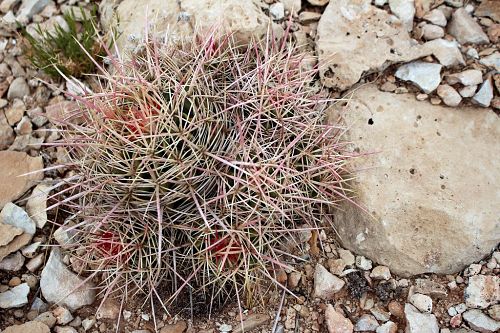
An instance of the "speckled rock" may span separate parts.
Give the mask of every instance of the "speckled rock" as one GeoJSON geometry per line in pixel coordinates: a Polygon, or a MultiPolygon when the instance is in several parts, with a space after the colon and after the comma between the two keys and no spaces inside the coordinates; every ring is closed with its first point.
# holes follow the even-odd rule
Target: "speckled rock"
{"type": "Polygon", "coordinates": [[[359,201],[372,215],[365,214],[355,207],[347,204],[339,212],[335,222],[338,235],[344,247],[390,268],[391,272],[408,276],[428,272],[445,273],[454,273],[479,260],[491,252],[500,240],[500,207],[490,198],[495,196],[500,185],[495,166],[500,164],[500,157],[490,152],[500,150],[500,129],[497,115],[491,110],[472,107],[462,107],[459,112],[450,112],[449,108],[416,101],[414,94],[396,94],[381,92],[373,85],[366,85],[355,92],[347,107],[337,107],[336,116],[340,112],[350,130],[345,138],[353,142],[352,148],[364,152],[378,152],[356,162],[354,166],[364,170],[356,174],[356,180],[353,184],[359,201]]]}

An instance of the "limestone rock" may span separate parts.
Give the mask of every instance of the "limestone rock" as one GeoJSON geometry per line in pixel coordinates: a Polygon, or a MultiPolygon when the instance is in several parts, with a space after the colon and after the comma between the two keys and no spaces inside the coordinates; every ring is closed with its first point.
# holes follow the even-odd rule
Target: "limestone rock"
{"type": "Polygon", "coordinates": [[[279,2],[272,4],[269,8],[269,12],[273,19],[276,20],[280,20],[284,18],[285,14],[285,9],[283,4],[279,2]]]}
{"type": "Polygon", "coordinates": [[[328,87],[332,87],[344,90],[356,83],[361,77],[365,73],[381,70],[394,63],[401,62],[407,62],[431,54],[429,48],[413,43],[405,28],[398,22],[393,20],[387,12],[370,4],[370,0],[360,0],[354,2],[350,0],[331,0],[325,10],[319,22],[317,32],[316,47],[319,58],[320,75],[323,83],[328,87]]]}
{"type": "Polygon", "coordinates": [[[465,65],[465,61],[460,50],[456,41],[450,41],[443,39],[436,39],[423,44],[438,60],[440,64],[446,67],[452,67],[460,65],[465,65]]]}
{"type": "Polygon", "coordinates": [[[444,27],[447,25],[447,20],[445,16],[442,11],[437,9],[434,9],[424,15],[423,18],[425,20],[439,26],[444,27]]]}
{"type": "Polygon", "coordinates": [[[28,298],[27,298],[30,289],[27,283],[23,283],[15,287],[0,294],[0,308],[4,309],[22,307],[28,303],[28,298]]]}
{"type": "Polygon", "coordinates": [[[411,63],[405,64],[399,67],[395,74],[396,77],[402,80],[406,81],[410,81],[420,88],[424,92],[428,94],[435,90],[439,85],[441,81],[440,73],[442,66],[438,64],[430,63],[420,61],[416,61],[411,63]]]}
{"type": "Polygon", "coordinates": [[[482,72],[479,70],[472,69],[470,70],[466,70],[459,73],[457,73],[451,74],[446,76],[446,81],[450,84],[454,84],[459,83],[465,86],[482,84],[481,83],[483,82],[482,76],[482,72]]]}
{"type": "Polygon", "coordinates": [[[405,332],[410,333],[439,333],[439,328],[438,323],[436,317],[432,314],[423,314],[418,311],[415,307],[406,303],[404,312],[407,325],[405,332]]]}
{"type": "Polygon", "coordinates": [[[469,283],[467,287],[464,292],[464,296],[466,305],[471,308],[476,308],[485,309],[491,305],[495,304],[500,302],[500,277],[496,276],[477,275],[469,277],[469,283]]]}
{"type": "Polygon", "coordinates": [[[6,203],[11,202],[17,199],[26,192],[29,188],[33,186],[35,182],[41,180],[43,177],[43,172],[34,172],[43,168],[43,164],[42,157],[31,157],[24,152],[4,151],[0,151],[0,184],[3,184],[0,188],[0,210],[4,207],[6,203]]]}
{"type": "Polygon", "coordinates": [[[83,306],[92,304],[95,299],[95,293],[94,286],[89,282],[84,283],[84,280],[72,272],[63,264],[61,254],[59,248],[53,248],[46,264],[41,274],[40,287],[43,295],[47,301],[57,303],[66,307],[73,311],[83,306]]]}
{"type": "Polygon", "coordinates": [[[480,310],[470,310],[463,313],[463,317],[465,321],[467,321],[470,327],[475,330],[482,333],[489,333],[498,332],[500,329],[500,322],[496,321],[489,317],[480,310]]]}
{"type": "Polygon", "coordinates": [[[34,235],[36,230],[36,226],[34,222],[22,208],[14,204],[9,202],[3,208],[0,214],[0,221],[4,224],[10,225],[22,229],[26,233],[31,234],[29,235],[34,235]]]}
{"type": "Polygon", "coordinates": [[[437,90],[438,95],[443,101],[446,105],[455,107],[459,105],[462,99],[460,95],[454,88],[450,86],[445,84],[446,85],[440,85],[437,90]]]}
{"type": "Polygon", "coordinates": [[[491,81],[491,79],[486,79],[480,87],[479,89],[472,99],[472,102],[481,106],[485,107],[489,107],[492,99],[493,99],[493,85],[491,81]]]}
{"type": "Polygon", "coordinates": [[[483,57],[478,61],[482,64],[486,66],[494,69],[498,71],[500,71],[500,52],[496,52],[488,56],[483,57]]]}
{"type": "Polygon", "coordinates": [[[459,8],[453,13],[451,21],[448,26],[448,31],[452,36],[456,38],[459,43],[464,44],[469,43],[476,44],[480,44],[489,43],[488,36],[484,32],[481,27],[467,12],[464,8],[459,8]]]}
{"type": "MultiPolygon", "coordinates": [[[[260,38],[267,33],[269,19],[260,9],[260,2],[253,0],[248,1],[232,0],[208,1],[201,2],[197,0],[184,0],[180,3],[176,0],[149,0],[145,1],[123,0],[116,7],[115,16],[109,6],[100,6],[106,12],[104,26],[111,26],[118,17],[117,29],[121,34],[117,41],[117,45],[120,50],[129,50],[134,48],[133,41],[141,39],[146,27],[146,22],[155,27],[157,34],[164,33],[168,28],[171,35],[180,38],[192,34],[192,26],[197,26],[201,29],[217,26],[219,30],[224,30],[235,33],[235,37],[242,42],[246,42],[252,37],[260,38]]],[[[277,25],[273,24],[273,29],[280,29],[277,25]]]]}
{"type": "Polygon", "coordinates": [[[4,113],[0,112],[0,150],[3,150],[9,147],[15,139],[13,130],[9,124],[4,113]]]}
{"type": "Polygon", "coordinates": [[[370,274],[370,278],[371,277],[377,280],[388,280],[391,278],[391,274],[389,268],[385,266],[380,265],[375,267],[370,274]]]}
{"type": "Polygon", "coordinates": [[[4,329],[2,333],[28,333],[26,332],[33,333],[50,333],[50,330],[48,326],[43,323],[36,321],[32,321],[19,325],[10,326],[4,329]]]}
{"type": "Polygon", "coordinates": [[[366,332],[368,331],[372,332],[376,330],[379,326],[378,322],[377,321],[374,316],[367,314],[363,314],[356,323],[355,327],[354,328],[356,332],[366,332]]]}
{"type": "Polygon", "coordinates": [[[325,319],[327,328],[329,333],[352,333],[354,328],[352,322],[348,318],[344,317],[344,315],[336,311],[331,304],[327,304],[325,312],[325,319]]]}
{"type": "Polygon", "coordinates": [[[454,273],[481,259],[492,251],[500,240],[500,207],[490,198],[495,196],[500,185],[496,170],[500,162],[500,157],[490,152],[500,150],[500,129],[497,115],[491,110],[472,107],[462,107],[460,112],[451,112],[448,108],[417,101],[413,94],[395,94],[380,92],[375,85],[366,85],[355,92],[344,113],[339,106],[336,111],[342,113],[349,131],[345,139],[354,143],[352,148],[364,152],[379,152],[356,161],[355,167],[359,167],[353,186],[360,202],[371,215],[366,214],[357,208],[347,204],[339,211],[335,221],[339,237],[344,247],[389,267],[391,272],[408,276],[427,272],[444,273],[454,273]]]}
{"type": "Polygon", "coordinates": [[[25,96],[29,95],[30,92],[29,87],[26,81],[23,77],[16,77],[18,78],[14,79],[10,85],[9,89],[7,93],[7,98],[10,100],[17,99],[21,99],[25,96]]]}
{"type": "Polygon", "coordinates": [[[412,31],[413,27],[413,21],[415,14],[416,10],[415,9],[414,0],[389,0],[389,6],[393,14],[400,19],[405,27],[408,31],[412,31]]]}
{"type": "Polygon", "coordinates": [[[37,227],[41,229],[46,224],[47,220],[47,211],[46,213],[47,205],[47,197],[50,190],[50,186],[43,184],[39,184],[34,188],[31,196],[28,200],[26,206],[26,211],[30,216],[36,223],[37,227]]]}
{"type": "Polygon", "coordinates": [[[433,40],[438,39],[444,37],[445,33],[443,28],[439,26],[431,24],[427,24],[422,27],[422,34],[424,39],[427,40],[433,40]]]}
{"type": "Polygon", "coordinates": [[[321,298],[325,300],[329,300],[333,298],[334,294],[341,290],[345,283],[344,281],[329,272],[325,267],[317,263],[314,276],[314,296],[321,298]]]}
{"type": "Polygon", "coordinates": [[[460,89],[459,92],[462,97],[469,98],[474,96],[477,89],[477,85],[472,85],[470,86],[466,86],[460,89]]]}
{"type": "Polygon", "coordinates": [[[432,299],[428,296],[423,294],[417,293],[415,293],[409,297],[409,300],[412,305],[416,307],[419,311],[427,313],[431,313],[432,311],[432,305],[433,307],[432,299]]]}
{"type": "Polygon", "coordinates": [[[2,223],[0,223],[0,247],[3,246],[7,245],[17,236],[22,234],[23,233],[23,229],[10,225],[2,223]]]}
{"type": "Polygon", "coordinates": [[[22,254],[18,251],[12,254],[11,254],[0,261],[0,270],[13,271],[17,271],[21,269],[24,263],[25,259],[22,254]]]}
{"type": "Polygon", "coordinates": [[[489,17],[497,22],[500,22],[500,7],[498,3],[498,0],[482,0],[481,3],[476,9],[474,13],[475,16],[484,17],[489,17]]]}
{"type": "Polygon", "coordinates": [[[39,13],[49,4],[49,0],[23,0],[22,3],[21,7],[19,9],[19,13],[17,19],[20,21],[26,21],[31,19],[34,15],[39,13]]]}
{"type": "Polygon", "coordinates": [[[376,329],[376,333],[397,333],[397,324],[391,321],[389,321],[381,325],[376,329]]]}

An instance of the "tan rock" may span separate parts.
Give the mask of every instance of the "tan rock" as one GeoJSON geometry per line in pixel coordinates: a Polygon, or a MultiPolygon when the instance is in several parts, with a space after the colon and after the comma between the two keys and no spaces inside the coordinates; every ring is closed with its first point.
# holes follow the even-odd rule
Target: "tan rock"
{"type": "Polygon", "coordinates": [[[163,327],[160,331],[160,333],[184,333],[187,328],[187,325],[185,321],[180,321],[175,324],[169,325],[168,324],[163,327]]]}
{"type": "Polygon", "coordinates": [[[2,223],[0,223],[0,247],[2,247],[8,244],[17,236],[23,233],[23,230],[20,228],[2,223]]]}
{"type": "Polygon", "coordinates": [[[30,321],[32,322],[28,322],[21,325],[16,325],[7,327],[3,332],[4,333],[50,333],[50,330],[48,326],[38,321],[30,321]]]}
{"type": "Polygon", "coordinates": [[[495,199],[500,183],[496,170],[500,162],[500,154],[491,154],[500,150],[500,128],[497,115],[491,110],[464,106],[459,112],[451,112],[447,108],[416,101],[413,94],[397,95],[381,92],[371,84],[357,90],[344,113],[344,117],[350,130],[346,139],[354,141],[353,149],[358,149],[362,152],[377,152],[357,162],[364,171],[356,173],[357,179],[353,185],[360,203],[369,214],[351,205],[346,205],[336,220],[336,230],[344,246],[390,268],[396,274],[409,275],[429,272],[453,274],[490,253],[500,240],[500,207],[495,199]]]}
{"type": "Polygon", "coordinates": [[[391,64],[398,62],[405,62],[432,54],[430,49],[413,43],[408,33],[399,21],[392,19],[389,13],[370,4],[370,0],[332,0],[326,8],[318,24],[318,34],[316,42],[319,59],[321,80],[328,87],[334,87],[343,90],[348,88],[357,82],[364,73],[378,71],[384,69],[391,64]]]}
{"type": "Polygon", "coordinates": [[[47,205],[47,197],[50,190],[50,186],[46,184],[38,184],[33,190],[31,197],[28,200],[26,206],[26,210],[29,215],[35,222],[38,228],[43,228],[43,227],[47,221],[47,211],[46,213],[47,205]]]}
{"type": "Polygon", "coordinates": [[[4,246],[0,247],[0,261],[4,259],[5,257],[14,252],[17,251],[28,244],[31,240],[33,236],[27,233],[24,233],[20,235],[15,237],[10,243],[4,246]]]}
{"type": "Polygon", "coordinates": [[[31,157],[24,152],[4,151],[0,151],[0,184],[2,184],[0,188],[0,209],[2,209],[6,203],[11,202],[17,199],[21,196],[38,181],[43,178],[43,172],[36,172],[37,170],[41,170],[43,167],[42,157],[31,157]],[[24,174],[32,173],[28,175],[24,174]]]}
{"type": "Polygon", "coordinates": [[[247,1],[233,0],[208,1],[190,0],[184,0],[180,3],[176,0],[150,0],[146,1],[126,0],[122,1],[117,7],[114,16],[112,8],[116,1],[109,1],[100,6],[105,18],[104,26],[111,26],[114,18],[118,17],[118,30],[121,34],[117,42],[118,48],[123,50],[126,45],[128,50],[135,48],[134,42],[141,39],[146,27],[146,22],[155,28],[155,32],[164,34],[166,30],[177,37],[182,38],[192,33],[192,26],[198,29],[215,28],[220,31],[224,30],[235,33],[235,37],[244,43],[253,37],[261,38],[267,31],[268,24],[272,24],[274,29],[281,30],[278,25],[270,22],[268,17],[261,11],[259,1],[251,0],[247,1]]]}
{"type": "Polygon", "coordinates": [[[500,7],[498,3],[498,0],[483,0],[479,6],[477,8],[474,13],[475,16],[485,17],[489,17],[495,21],[500,23],[500,7]]]}
{"type": "Polygon", "coordinates": [[[329,333],[352,333],[354,328],[352,322],[348,318],[344,317],[341,313],[337,312],[331,304],[327,304],[325,312],[325,320],[327,328],[329,333]]]}

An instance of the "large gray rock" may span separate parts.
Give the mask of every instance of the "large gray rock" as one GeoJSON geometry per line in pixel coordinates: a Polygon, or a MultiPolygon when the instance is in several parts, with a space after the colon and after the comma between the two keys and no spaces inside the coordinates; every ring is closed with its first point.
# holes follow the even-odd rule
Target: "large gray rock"
{"type": "Polygon", "coordinates": [[[500,163],[500,154],[491,153],[500,151],[500,128],[497,115],[491,110],[464,106],[459,112],[450,112],[448,108],[417,101],[412,93],[400,95],[381,92],[373,85],[367,85],[357,90],[346,108],[337,106],[350,129],[345,139],[353,141],[353,149],[373,153],[366,157],[358,159],[355,166],[362,170],[354,174],[357,178],[353,185],[359,203],[366,211],[348,204],[339,211],[336,221],[337,233],[344,246],[389,267],[392,272],[404,275],[410,275],[428,272],[445,273],[457,272],[490,253],[500,240],[500,208],[498,204],[500,181],[497,170],[500,163]]]}
{"type": "Polygon", "coordinates": [[[321,80],[328,87],[334,87],[343,90],[348,88],[357,82],[364,73],[381,70],[394,63],[401,62],[407,62],[431,54],[430,49],[412,41],[406,29],[399,20],[393,18],[389,13],[370,4],[371,0],[331,0],[326,8],[318,24],[316,46],[319,59],[321,80]]]}
{"type": "Polygon", "coordinates": [[[41,290],[44,297],[47,301],[61,305],[66,307],[73,311],[83,306],[92,304],[94,302],[96,293],[93,284],[76,275],[67,268],[62,261],[60,250],[57,248],[53,248],[46,264],[41,274],[40,285],[41,290]]]}
{"type": "Polygon", "coordinates": [[[118,22],[118,30],[121,35],[117,42],[118,48],[123,49],[125,45],[133,47],[131,41],[140,39],[144,34],[147,23],[158,33],[167,31],[181,38],[192,33],[192,27],[195,26],[199,29],[210,29],[214,27],[220,31],[233,32],[238,40],[244,42],[253,37],[259,38],[266,34],[269,23],[277,31],[283,30],[277,25],[270,22],[268,17],[260,10],[260,1],[252,0],[245,1],[235,0],[203,1],[195,0],[184,0],[180,2],[176,0],[148,0],[144,1],[128,0],[105,0],[100,6],[102,14],[103,25],[107,27],[112,26],[114,22],[118,22]]]}

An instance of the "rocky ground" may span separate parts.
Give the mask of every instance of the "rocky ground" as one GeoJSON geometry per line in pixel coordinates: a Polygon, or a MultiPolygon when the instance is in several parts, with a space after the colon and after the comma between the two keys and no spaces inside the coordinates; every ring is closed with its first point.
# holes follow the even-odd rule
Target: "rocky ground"
{"type": "MultiPolygon", "coordinates": [[[[439,333],[496,332],[500,330],[500,268],[498,192],[500,83],[500,3],[495,0],[472,1],[454,0],[355,0],[267,0],[263,2],[224,0],[214,13],[199,1],[185,0],[165,5],[185,17],[209,23],[220,17],[231,27],[244,35],[257,35],[266,31],[264,18],[271,17],[274,31],[282,31],[291,16],[294,39],[311,54],[304,66],[321,65],[321,82],[337,97],[349,97],[350,105],[338,104],[337,112],[354,109],[350,117],[364,125],[352,128],[352,138],[366,138],[358,146],[371,152],[374,141],[392,148],[373,165],[398,165],[393,168],[378,168],[380,174],[360,174],[360,192],[374,214],[383,216],[376,228],[372,226],[376,222],[354,214],[340,218],[338,232],[346,248],[359,249],[356,254],[340,246],[332,232],[320,231],[317,243],[311,233],[304,233],[304,262],[296,264],[296,271],[282,272],[282,280],[296,295],[274,292],[263,296],[267,305],[244,310],[244,331],[267,332],[316,332],[439,333]],[[387,202],[405,202],[386,210],[387,202]],[[415,216],[422,217],[415,227],[415,216]]],[[[136,332],[241,332],[237,305],[231,302],[211,318],[190,318],[160,314],[156,327],[151,312],[131,304],[126,305],[117,328],[120,304],[109,300],[102,305],[91,284],[73,273],[71,260],[49,245],[66,242],[67,233],[51,222],[59,220],[45,209],[54,203],[50,196],[51,187],[65,175],[64,170],[37,171],[65,160],[65,152],[55,147],[44,147],[58,138],[51,121],[74,107],[74,102],[63,98],[61,90],[75,88],[62,83],[55,88],[34,78],[50,82],[49,78],[32,68],[23,54],[19,38],[14,32],[16,21],[31,27],[38,23],[49,29],[62,18],[60,14],[73,7],[89,7],[89,1],[62,0],[1,0],[0,37],[0,332],[136,332]]],[[[113,12],[123,15],[122,38],[139,33],[141,24],[126,25],[144,12],[133,7],[159,4],[154,1],[102,1],[100,10],[103,26],[109,24],[113,12]]]]}

